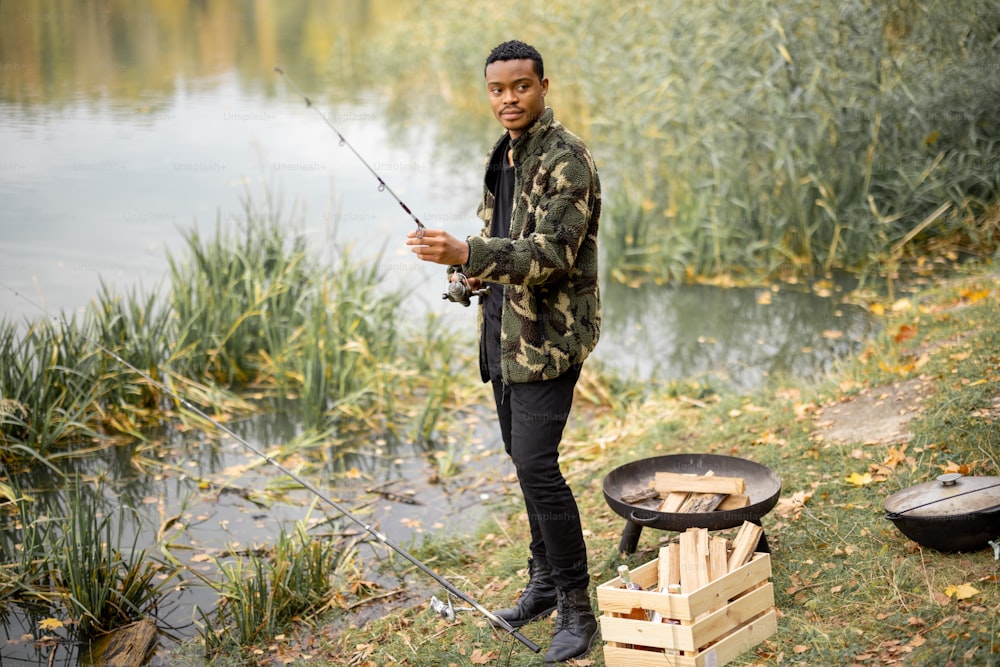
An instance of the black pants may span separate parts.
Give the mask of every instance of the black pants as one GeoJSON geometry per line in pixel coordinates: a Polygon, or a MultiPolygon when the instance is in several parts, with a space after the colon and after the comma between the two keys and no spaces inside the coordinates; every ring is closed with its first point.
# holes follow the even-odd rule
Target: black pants
{"type": "Polygon", "coordinates": [[[577,503],[559,467],[558,449],[572,403],[574,389],[582,367],[577,365],[558,378],[542,382],[506,385],[497,378],[492,381],[503,442],[515,466],[527,511],[531,535],[531,557],[551,564],[555,585],[568,590],[587,587],[589,583],[586,550],[577,503]]]}

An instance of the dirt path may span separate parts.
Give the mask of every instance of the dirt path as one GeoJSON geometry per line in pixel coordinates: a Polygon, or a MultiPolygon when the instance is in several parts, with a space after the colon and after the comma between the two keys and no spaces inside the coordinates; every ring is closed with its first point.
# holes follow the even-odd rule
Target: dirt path
{"type": "Polygon", "coordinates": [[[817,412],[818,433],[827,442],[854,442],[860,444],[892,444],[909,441],[911,435],[909,428],[910,421],[922,413],[924,399],[931,393],[932,381],[918,377],[912,379],[863,390],[856,395],[839,402],[823,406],[817,412]]]}

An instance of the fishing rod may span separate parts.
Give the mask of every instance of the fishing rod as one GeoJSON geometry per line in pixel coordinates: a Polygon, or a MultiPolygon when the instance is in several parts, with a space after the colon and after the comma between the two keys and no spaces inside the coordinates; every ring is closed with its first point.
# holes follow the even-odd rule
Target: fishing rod
{"type": "Polygon", "coordinates": [[[302,97],[308,107],[314,110],[338,137],[341,145],[347,146],[351,151],[364,165],[376,179],[379,184],[378,188],[380,192],[384,191],[391,195],[406,213],[410,216],[417,226],[416,238],[423,238],[425,226],[402,200],[375,170],[343,135],[322,111],[314,105],[312,101],[302,90],[284,71],[281,67],[275,67],[274,71],[281,75],[297,94],[302,97]]]}
{"type": "MultiPolygon", "coordinates": [[[[476,611],[488,619],[493,626],[505,631],[535,653],[540,652],[540,647],[522,634],[504,619],[497,616],[399,545],[352,513],[349,509],[322,492],[315,486],[283,465],[173,390],[170,386],[141,370],[117,353],[80,332],[80,337],[96,348],[179,402],[184,407],[232,438],[249,451],[259,457],[337,511],[384,545],[401,556],[437,582],[449,594],[467,603],[471,608],[454,607],[451,601],[443,602],[432,596],[430,606],[433,611],[448,620],[454,620],[456,611],[476,611]]],[[[33,306],[50,318],[58,322],[45,308],[6,284],[0,283],[4,288],[33,306]]]]}
{"type": "MultiPolygon", "coordinates": [[[[347,146],[377,180],[379,184],[378,189],[389,193],[416,224],[417,228],[415,235],[419,240],[424,237],[425,226],[410,209],[375,170],[343,135],[329,119],[285,72],[282,68],[276,66],[274,69],[305,102],[306,106],[314,110],[338,137],[341,145],[347,146]]],[[[469,306],[471,297],[476,296],[482,297],[490,294],[490,287],[486,286],[480,289],[472,289],[464,275],[459,274],[458,279],[450,282],[446,291],[442,295],[443,299],[469,306]]]]}

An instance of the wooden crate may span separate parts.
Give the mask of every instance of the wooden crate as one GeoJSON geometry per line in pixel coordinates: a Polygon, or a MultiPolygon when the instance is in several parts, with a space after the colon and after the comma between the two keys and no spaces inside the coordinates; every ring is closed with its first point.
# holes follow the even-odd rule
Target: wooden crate
{"type": "MultiPolygon", "coordinates": [[[[726,664],[776,632],[777,623],[772,584],[768,581],[771,571],[770,554],[757,553],[744,565],[688,594],[659,593],[652,590],[625,590],[619,577],[596,587],[606,667],[718,667],[726,664]],[[659,612],[665,622],[654,622],[625,617],[636,609],[659,612]]],[[[656,589],[658,558],[631,571],[632,581],[645,589],[656,589]]]]}

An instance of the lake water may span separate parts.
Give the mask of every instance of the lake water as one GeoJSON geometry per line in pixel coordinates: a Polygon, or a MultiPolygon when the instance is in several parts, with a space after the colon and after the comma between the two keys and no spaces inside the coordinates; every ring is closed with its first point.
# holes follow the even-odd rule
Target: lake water
{"type": "MultiPolygon", "coordinates": [[[[402,246],[412,221],[315,111],[321,111],[425,224],[463,236],[480,230],[474,213],[480,187],[482,157],[499,133],[480,89],[430,91],[435,95],[473,99],[466,125],[446,128],[419,106],[393,97],[393,89],[364,76],[365,44],[374,41],[408,5],[398,2],[341,2],[322,9],[308,3],[178,3],[168,8],[136,1],[114,10],[99,2],[21,2],[4,2],[0,65],[0,309],[8,318],[39,317],[38,303],[50,313],[83,308],[105,282],[118,289],[158,289],[167,273],[167,253],[181,250],[181,231],[197,227],[206,234],[241,217],[244,199],[274,197],[320,255],[332,258],[344,246],[382,265],[387,288],[407,288],[411,312],[445,311],[473,333],[473,317],[440,300],[444,282],[441,268],[416,261],[402,246]],[[278,64],[317,104],[312,110],[273,70],[278,64]]],[[[845,333],[837,348],[865,332],[864,314],[829,299],[783,289],[764,304],[757,291],[653,286],[631,290],[605,280],[605,330],[596,358],[654,380],[708,374],[747,388],[779,368],[807,374],[828,360],[830,330],[845,333]]],[[[583,128],[574,128],[594,145],[595,155],[607,150],[583,128]]],[[[614,187],[614,172],[602,174],[606,189],[614,187]]],[[[476,70],[483,56],[478,53],[468,67],[476,70]]]]}
{"type": "MultiPolygon", "coordinates": [[[[462,112],[463,123],[448,123],[399,97],[372,60],[382,32],[404,15],[413,20],[414,5],[401,1],[312,3],[271,0],[174,3],[4,0],[0,14],[0,313],[13,320],[82,309],[106,282],[117,290],[158,290],[167,273],[167,254],[182,249],[182,231],[196,227],[207,234],[240,218],[247,195],[259,202],[269,195],[284,201],[288,217],[311,241],[317,253],[332,260],[343,247],[382,264],[387,289],[406,288],[413,317],[439,310],[468,330],[470,350],[474,344],[474,312],[442,301],[443,269],[416,261],[402,244],[413,223],[322,119],[273,70],[279,64],[424,223],[463,236],[480,231],[475,215],[483,156],[500,132],[475,78],[485,52],[469,59],[469,87],[439,84],[425,88],[432,101],[462,112]]],[[[865,314],[826,295],[788,288],[775,291],[659,286],[627,287],[604,278],[604,331],[595,357],[611,371],[657,384],[693,377],[716,385],[750,389],[776,373],[811,375],[855,347],[871,330],[865,314]]],[[[190,475],[167,476],[174,487],[148,492],[158,500],[147,516],[151,523],[186,501],[205,521],[202,535],[193,528],[190,545],[199,548],[233,538],[244,544],[274,535],[276,527],[304,516],[306,500],[272,508],[263,518],[245,503],[203,496],[187,501],[196,478],[212,476],[249,460],[236,446],[190,462],[190,475]]],[[[470,527],[483,515],[473,509],[499,494],[511,469],[499,458],[493,425],[478,423],[467,461],[489,478],[470,481],[481,493],[421,486],[425,507],[378,503],[373,517],[393,527],[393,537],[403,540],[443,526],[470,527]]],[[[368,485],[426,477],[426,452],[403,447],[358,458],[368,485]]],[[[295,433],[251,424],[245,437],[262,446],[295,433]]],[[[590,142],[599,161],[604,148],[585,126],[572,128],[590,142]]],[[[45,656],[12,654],[0,647],[10,658],[34,665],[45,656]]],[[[602,173],[606,189],[615,187],[614,173],[602,173]]],[[[431,52],[429,63],[447,59],[447,53],[431,52]]],[[[560,112],[557,87],[549,100],[560,112]]]]}

